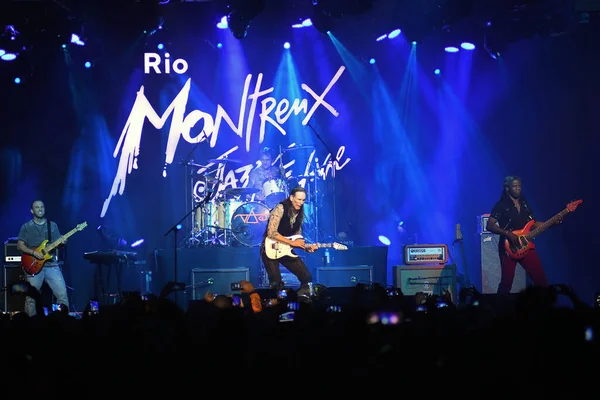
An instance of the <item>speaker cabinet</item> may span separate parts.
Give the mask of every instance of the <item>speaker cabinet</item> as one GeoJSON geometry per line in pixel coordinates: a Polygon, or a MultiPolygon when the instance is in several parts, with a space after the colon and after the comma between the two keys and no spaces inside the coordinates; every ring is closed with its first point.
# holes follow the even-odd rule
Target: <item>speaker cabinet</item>
{"type": "Polygon", "coordinates": [[[3,268],[3,286],[5,289],[2,294],[2,310],[5,312],[24,312],[24,303],[25,297],[21,295],[11,295],[11,290],[10,288],[12,284],[25,281],[25,276],[22,269],[19,264],[5,264],[3,268]]]}
{"type": "Polygon", "coordinates": [[[231,283],[238,282],[244,280],[249,281],[249,268],[214,269],[196,268],[191,270],[191,278],[192,300],[199,300],[203,299],[206,292],[209,291],[214,294],[230,294],[239,293],[239,291],[231,291],[231,283]]]}
{"type": "MultiPolygon", "coordinates": [[[[482,294],[496,294],[501,278],[501,269],[498,248],[500,237],[499,235],[484,232],[479,235],[479,245],[481,265],[482,289],[482,294]]],[[[526,288],[527,280],[527,276],[525,271],[519,263],[517,265],[511,293],[517,293],[526,288]]]]}
{"type": "Polygon", "coordinates": [[[324,285],[327,287],[355,287],[358,283],[369,284],[373,283],[373,267],[368,265],[359,265],[355,266],[322,267],[317,267],[317,272],[316,277],[317,283],[324,285]]]}
{"type": "Polygon", "coordinates": [[[393,286],[400,289],[404,295],[414,295],[419,292],[421,292],[432,295],[440,295],[445,291],[450,292],[453,299],[457,298],[457,282],[456,265],[452,264],[444,264],[446,265],[423,266],[409,265],[411,266],[393,266],[393,286]]]}
{"type": "MultiPolygon", "coordinates": [[[[25,296],[21,295],[11,295],[11,291],[10,286],[15,283],[26,281],[26,276],[21,268],[20,264],[5,264],[3,270],[3,285],[1,285],[7,289],[2,294],[1,302],[2,302],[0,309],[1,309],[5,312],[24,312],[25,296]]],[[[40,291],[41,299],[43,307],[51,309],[54,298],[51,290],[48,285],[44,282],[40,291]]]]}

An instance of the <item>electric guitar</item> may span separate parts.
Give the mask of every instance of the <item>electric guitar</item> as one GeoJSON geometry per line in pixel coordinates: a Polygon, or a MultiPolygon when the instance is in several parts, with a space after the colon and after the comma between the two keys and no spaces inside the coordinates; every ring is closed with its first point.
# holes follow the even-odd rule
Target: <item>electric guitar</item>
{"type": "Polygon", "coordinates": [[[518,244],[516,245],[512,244],[509,240],[505,240],[505,250],[510,257],[518,260],[524,258],[529,251],[535,247],[533,239],[565,216],[567,213],[575,211],[577,207],[584,201],[580,199],[569,203],[562,211],[558,213],[535,229],[531,230],[532,226],[536,223],[532,220],[527,223],[523,229],[511,231],[518,237],[518,244]]]}
{"type": "Polygon", "coordinates": [[[87,227],[87,222],[83,222],[61,237],[48,245],[48,240],[44,240],[38,247],[32,250],[40,252],[43,256],[41,260],[31,255],[23,253],[21,256],[21,265],[24,272],[32,276],[39,274],[46,262],[52,258],[51,251],[58,246],[66,241],[71,236],[75,233],[82,230],[87,227]]]}
{"type": "MultiPolygon", "coordinates": [[[[298,257],[298,255],[293,252],[294,248],[288,244],[271,239],[267,237],[265,240],[265,253],[269,259],[278,259],[285,256],[298,257]]],[[[306,245],[318,248],[333,248],[337,250],[348,250],[348,246],[335,242],[331,243],[320,243],[308,244],[306,245]]],[[[287,237],[287,238],[293,241],[303,239],[303,235],[295,235],[287,237]]]]}

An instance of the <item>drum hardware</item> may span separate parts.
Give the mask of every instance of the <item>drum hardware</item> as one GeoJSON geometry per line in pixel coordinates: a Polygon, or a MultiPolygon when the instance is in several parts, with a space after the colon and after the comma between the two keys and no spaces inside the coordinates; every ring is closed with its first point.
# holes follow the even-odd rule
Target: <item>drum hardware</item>
{"type": "Polygon", "coordinates": [[[260,190],[256,188],[230,188],[224,190],[225,195],[227,195],[237,197],[241,196],[250,195],[260,192],[260,190]]]}
{"type": "Polygon", "coordinates": [[[224,158],[222,159],[209,159],[208,161],[212,163],[218,163],[218,164],[230,162],[233,163],[241,163],[242,161],[235,159],[224,158]]]}
{"type": "Polygon", "coordinates": [[[297,145],[299,146],[295,146],[287,148],[282,151],[282,155],[284,153],[290,152],[290,151],[314,149],[315,146],[311,145],[297,145]]]}
{"type": "Polygon", "coordinates": [[[192,162],[189,162],[185,163],[185,165],[190,166],[201,168],[206,168],[209,166],[205,165],[197,164],[192,162]]]}

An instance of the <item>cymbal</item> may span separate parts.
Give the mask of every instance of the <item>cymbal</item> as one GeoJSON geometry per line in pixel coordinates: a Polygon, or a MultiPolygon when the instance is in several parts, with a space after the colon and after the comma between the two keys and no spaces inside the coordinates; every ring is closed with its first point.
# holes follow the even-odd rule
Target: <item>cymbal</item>
{"type": "Polygon", "coordinates": [[[203,175],[199,180],[205,181],[208,183],[217,183],[221,182],[221,180],[215,177],[212,177],[207,175],[203,175]]]}
{"type": "Polygon", "coordinates": [[[223,159],[210,159],[207,161],[214,163],[224,163],[228,162],[235,163],[241,163],[241,161],[240,160],[225,158],[223,159]]]}
{"type": "Polygon", "coordinates": [[[201,167],[202,168],[207,166],[191,162],[187,162],[189,163],[185,163],[185,165],[197,167],[201,167]]]}
{"type": "Polygon", "coordinates": [[[224,190],[225,194],[234,196],[249,195],[254,194],[259,192],[260,190],[256,188],[230,188],[224,190]]]}
{"type": "Polygon", "coordinates": [[[312,149],[315,147],[312,145],[298,145],[300,146],[296,146],[284,149],[281,151],[284,153],[291,151],[306,149],[312,149]]]}

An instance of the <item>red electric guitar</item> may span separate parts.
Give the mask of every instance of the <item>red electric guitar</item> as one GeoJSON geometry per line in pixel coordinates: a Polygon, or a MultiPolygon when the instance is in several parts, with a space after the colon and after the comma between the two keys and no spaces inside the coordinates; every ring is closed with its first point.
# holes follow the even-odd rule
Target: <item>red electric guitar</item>
{"type": "Polygon", "coordinates": [[[510,257],[514,259],[522,259],[531,249],[535,248],[533,241],[534,238],[561,219],[568,213],[576,210],[577,207],[584,201],[580,199],[567,204],[566,208],[532,231],[531,228],[534,225],[535,221],[529,221],[523,229],[511,231],[519,238],[519,245],[512,245],[509,240],[505,240],[505,250],[510,257]]]}
{"type": "Polygon", "coordinates": [[[30,275],[37,275],[42,269],[47,260],[52,259],[51,251],[65,241],[76,232],[83,230],[87,226],[87,222],[83,222],[55,241],[48,245],[48,240],[44,240],[37,248],[33,249],[39,252],[43,255],[43,259],[38,259],[28,254],[23,253],[21,256],[21,265],[24,272],[30,275]]]}

